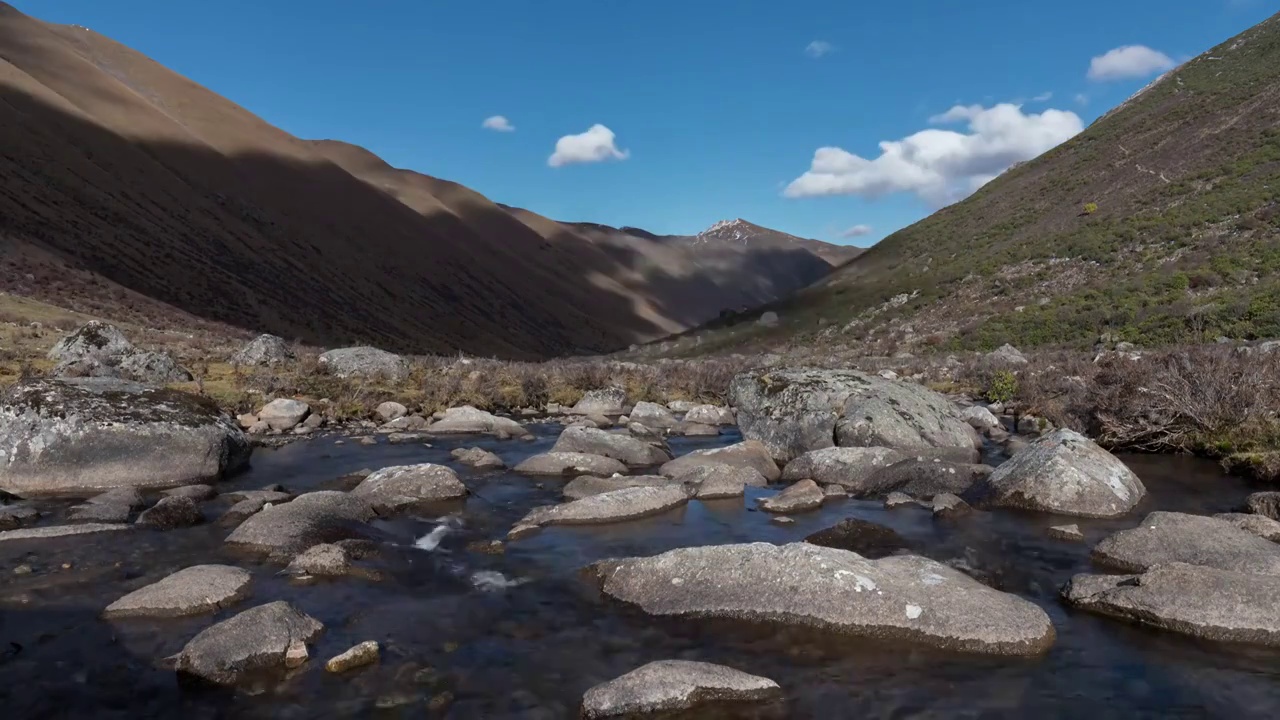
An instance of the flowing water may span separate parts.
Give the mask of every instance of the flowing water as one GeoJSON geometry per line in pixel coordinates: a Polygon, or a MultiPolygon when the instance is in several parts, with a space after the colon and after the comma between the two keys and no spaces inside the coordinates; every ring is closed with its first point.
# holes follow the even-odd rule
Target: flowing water
{"type": "MultiPolygon", "coordinates": [[[[1197,641],[1074,611],[1060,604],[1057,590],[1074,573],[1089,570],[1088,547],[1113,530],[1131,526],[1154,508],[1205,514],[1236,509],[1250,489],[1209,463],[1185,458],[1125,457],[1151,493],[1134,515],[1119,521],[1078,521],[1089,542],[1074,544],[1047,539],[1045,528],[1073,519],[997,511],[939,523],[923,508],[887,510],[877,501],[839,501],[780,526],[755,509],[755,498],[773,491],[749,489],[746,499],[699,502],[648,520],[596,527],[548,528],[493,555],[467,549],[470,542],[500,538],[531,507],[558,501],[561,482],[457,468],[474,495],[428,516],[377,521],[389,543],[379,561],[382,580],[346,578],[298,586],[280,575],[278,566],[249,563],[254,577],[250,599],[212,617],[102,621],[96,615],[116,597],[191,564],[247,562],[221,546],[228,530],[213,524],[166,532],[133,532],[0,545],[0,716],[6,718],[291,718],[352,717],[574,718],[584,690],[655,659],[682,658],[721,663],[776,680],[786,692],[786,701],[754,712],[768,718],[940,717],[1276,717],[1280,712],[1280,652],[1197,641]],[[751,541],[793,542],[850,516],[896,529],[911,550],[962,568],[991,585],[1034,601],[1050,614],[1058,639],[1049,653],[1034,659],[949,655],[912,646],[778,632],[723,623],[656,620],[604,600],[580,570],[599,558],[652,554],[683,546],[751,541]],[[202,628],[257,603],[286,599],[326,624],[307,665],[286,679],[228,691],[182,685],[162,663],[202,628]],[[370,638],[383,644],[380,664],[336,677],[322,670],[324,660],[370,638]]],[[[223,492],[281,483],[294,493],[334,486],[334,479],[359,469],[418,462],[450,463],[450,448],[477,445],[497,452],[511,465],[550,446],[557,428],[545,426],[536,442],[444,441],[434,446],[342,443],[329,436],[255,454],[251,470],[222,485],[223,492]]],[[[672,442],[677,453],[740,439],[728,434],[716,439],[672,442]]],[[[217,499],[204,505],[211,520],[227,505],[217,499]]],[[[50,504],[56,522],[66,504],[50,504]]]]}

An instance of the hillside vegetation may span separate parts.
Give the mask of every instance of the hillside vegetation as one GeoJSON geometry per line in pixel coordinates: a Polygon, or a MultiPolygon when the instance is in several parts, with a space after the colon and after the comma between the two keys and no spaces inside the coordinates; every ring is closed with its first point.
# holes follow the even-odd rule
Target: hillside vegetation
{"type": "Polygon", "coordinates": [[[1273,17],[1174,69],[1071,140],[1029,162],[1015,166],[966,199],[888,237],[825,280],[775,307],[784,320],[776,329],[747,324],[705,329],[680,348],[699,353],[758,347],[859,346],[886,350],[930,346],[946,350],[986,350],[1005,344],[1088,348],[1101,338],[1147,345],[1212,341],[1221,336],[1244,340],[1280,337],[1280,71],[1280,16],[1273,17]]]}

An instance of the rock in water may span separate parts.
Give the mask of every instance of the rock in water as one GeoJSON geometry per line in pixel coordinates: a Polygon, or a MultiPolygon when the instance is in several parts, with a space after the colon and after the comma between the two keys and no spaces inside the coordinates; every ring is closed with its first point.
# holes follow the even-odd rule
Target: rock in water
{"type": "Polygon", "coordinates": [[[239,366],[269,366],[289,362],[297,358],[284,339],[270,334],[261,334],[229,358],[231,364],[239,366]]]}
{"type": "Polygon", "coordinates": [[[471,406],[463,406],[446,410],[440,418],[428,427],[429,432],[440,434],[495,434],[513,437],[524,437],[530,435],[529,431],[516,421],[496,416],[488,412],[479,410],[471,406]]]}
{"type": "Polygon", "coordinates": [[[713,448],[691,452],[664,464],[660,469],[661,474],[671,477],[675,477],[694,468],[706,466],[722,465],[737,468],[753,469],[771,483],[781,478],[781,471],[763,444],[757,441],[745,441],[736,444],[718,448],[713,448]]]}
{"type": "Polygon", "coordinates": [[[830,447],[806,453],[788,463],[783,469],[782,480],[793,481],[810,478],[820,483],[841,485],[854,497],[866,497],[896,488],[871,481],[881,476],[876,472],[905,459],[898,451],[886,448],[849,447],[830,447]]]}
{"type": "Polygon", "coordinates": [[[795,483],[772,497],[764,498],[760,503],[760,508],[770,513],[787,514],[816,509],[822,505],[825,499],[825,492],[812,480],[806,479],[795,483]]]}
{"type": "Polygon", "coordinates": [[[316,638],[325,628],[320,622],[298,610],[286,601],[278,601],[252,608],[203,630],[190,641],[175,658],[178,672],[193,675],[211,683],[226,685],[235,684],[251,672],[262,670],[278,670],[299,665],[307,658],[306,644],[316,638]]]}
{"type": "Polygon", "coordinates": [[[948,398],[918,385],[890,380],[852,370],[825,370],[804,368],[773,371],[755,371],[737,375],[730,385],[730,403],[738,409],[737,420],[745,438],[762,441],[776,460],[787,462],[809,451],[832,447],[887,447],[897,449],[944,447],[973,448],[978,441],[977,434],[948,398]]]}
{"type": "Polygon", "coordinates": [[[384,423],[393,421],[408,415],[408,409],[403,404],[392,401],[387,401],[378,405],[375,412],[384,423]]]}
{"type": "Polygon", "coordinates": [[[669,429],[676,427],[678,421],[665,407],[649,402],[637,402],[629,417],[631,423],[639,423],[649,428],[669,429]]]}
{"type": "Polygon", "coordinates": [[[302,495],[287,503],[266,508],[249,517],[227,537],[226,543],[252,552],[269,553],[279,558],[288,559],[314,545],[365,536],[368,531],[364,524],[376,516],[368,501],[339,491],[319,491],[302,495]]]}
{"type": "Polygon", "coordinates": [[[135,523],[140,526],[166,530],[192,526],[203,522],[203,516],[195,501],[186,496],[170,496],[163,498],[152,507],[140,514],[135,523]]]}
{"type": "Polygon", "coordinates": [[[1120,531],[1104,539],[1094,548],[1093,557],[1095,562],[1127,572],[1141,572],[1157,565],[1177,562],[1239,572],[1280,576],[1280,545],[1265,540],[1224,520],[1203,516],[1158,511],[1148,515],[1138,527],[1120,531]]]}
{"type": "Polygon", "coordinates": [[[0,507],[0,531],[18,528],[34,522],[39,519],[41,514],[35,507],[28,505],[9,505],[0,507]]]}
{"type": "Polygon", "coordinates": [[[643,476],[598,477],[590,476],[581,476],[571,481],[564,486],[562,493],[567,500],[576,500],[625,488],[634,487],[683,486],[678,481],[658,475],[643,476]]]}
{"type": "Polygon", "coordinates": [[[734,414],[726,408],[705,404],[695,406],[689,409],[684,418],[684,422],[688,423],[714,426],[735,425],[734,414]]]}
{"type": "Polygon", "coordinates": [[[106,532],[128,530],[134,526],[123,523],[82,523],[84,524],[59,525],[24,528],[4,531],[0,532],[0,542],[57,538],[106,532]]]}
{"type": "Polygon", "coordinates": [[[397,382],[407,379],[409,372],[408,363],[398,355],[369,346],[360,346],[330,350],[320,355],[318,360],[321,367],[337,377],[361,378],[397,382]]]}
{"type": "Polygon", "coordinates": [[[871,558],[884,557],[906,547],[907,543],[900,535],[890,528],[871,522],[849,517],[832,527],[813,534],[805,538],[805,542],[816,545],[850,551],[871,558]]]}
{"type": "Polygon", "coordinates": [[[644,467],[661,464],[671,460],[671,455],[661,448],[627,434],[612,433],[594,428],[580,427],[569,427],[564,430],[552,448],[552,452],[574,452],[592,454],[613,458],[631,467],[644,467]]]}
{"type": "Polygon", "coordinates": [[[343,546],[332,543],[323,543],[311,547],[298,555],[286,568],[285,573],[296,576],[309,576],[336,577],[352,574],[352,556],[343,546]]]}
{"type": "Polygon", "coordinates": [[[459,448],[451,451],[451,457],[463,464],[477,469],[486,470],[505,468],[505,463],[500,457],[493,453],[479,448],[459,448]]]}
{"type": "Polygon", "coordinates": [[[124,596],[107,607],[102,614],[104,618],[127,617],[172,617],[201,614],[224,608],[246,597],[252,575],[244,569],[222,565],[198,565],[181,570],[124,596]]]}
{"type": "Polygon", "coordinates": [[[163,491],[161,495],[168,496],[178,496],[185,497],[197,502],[200,502],[212,499],[217,495],[217,490],[212,486],[205,484],[197,484],[191,485],[183,486],[163,491]]]}
{"type": "Polygon", "coordinates": [[[1239,513],[1220,513],[1212,517],[1229,522],[1237,527],[1264,539],[1274,542],[1280,542],[1280,522],[1262,515],[1239,513]]]}
{"type": "Polygon", "coordinates": [[[221,413],[212,401],[188,393],[106,378],[72,380],[32,379],[20,381],[0,394],[0,489],[21,496],[80,494],[120,487],[165,488],[204,482],[245,466],[251,451],[250,443],[233,418],[221,413]]]}
{"type": "Polygon", "coordinates": [[[627,468],[621,461],[598,455],[575,452],[550,452],[532,456],[514,468],[515,472],[528,475],[545,475],[575,477],[585,475],[605,477],[626,473],[627,468]]]}
{"type": "Polygon", "coordinates": [[[1250,512],[1267,517],[1274,520],[1280,521],[1280,491],[1264,491],[1251,494],[1246,500],[1246,504],[1250,512]]]}
{"type": "Polygon", "coordinates": [[[868,485],[878,488],[880,492],[889,487],[912,496],[929,497],[942,493],[965,495],[975,488],[982,489],[994,470],[991,466],[981,464],[957,463],[940,460],[923,460],[909,458],[878,471],[867,481],[868,485]]]}
{"type": "Polygon", "coordinates": [[[570,414],[586,415],[597,414],[608,416],[618,416],[624,414],[627,397],[624,388],[614,386],[607,388],[589,391],[569,410],[570,414]]]}
{"type": "Polygon", "coordinates": [[[756,487],[767,487],[768,481],[753,468],[737,468],[726,465],[706,465],[691,468],[676,475],[673,480],[684,484],[693,489],[697,498],[702,500],[730,498],[743,496],[747,486],[756,487]]]}
{"type": "Polygon", "coordinates": [[[896,555],[872,561],[852,552],[802,543],[777,546],[765,542],[675,549],[652,557],[600,561],[593,566],[608,597],[637,606],[649,615],[733,619],[812,628],[875,639],[911,641],[955,651],[1008,655],[1035,655],[1049,649],[1056,634],[1046,613],[1030,601],[992,589],[944,564],[913,555],[896,555]]]}
{"type": "Polygon", "coordinates": [[[988,480],[990,492],[989,504],[999,507],[1010,507],[1075,516],[1107,518],[1125,515],[1145,496],[1146,490],[1139,478],[1118,459],[1079,433],[1068,429],[1059,429],[1034,441],[995,470],[988,480]]]}
{"type": "Polygon", "coordinates": [[[1178,563],[1157,565],[1141,575],[1076,575],[1062,591],[1067,602],[1082,609],[1208,640],[1237,642],[1280,647],[1280,577],[1178,563]]]}
{"type": "Polygon", "coordinates": [[[711,703],[726,702],[759,702],[781,698],[781,688],[771,680],[723,666],[700,662],[679,660],[664,660],[650,663],[617,678],[591,688],[583,697],[582,715],[589,719],[627,717],[637,714],[683,711],[711,703]]]}
{"type": "Polygon", "coordinates": [[[972,406],[962,411],[962,417],[972,426],[976,429],[981,431],[985,431],[1001,427],[1001,422],[988,408],[980,406],[972,406]]]}
{"type": "Polygon", "coordinates": [[[1084,542],[1085,536],[1077,524],[1069,524],[1071,525],[1055,526],[1051,527],[1047,530],[1047,534],[1054,539],[1070,542],[1084,542]]]}
{"type": "Polygon", "coordinates": [[[682,485],[660,487],[637,487],[625,488],[587,497],[564,504],[536,508],[518,522],[508,535],[509,539],[517,539],[531,533],[538,528],[549,525],[565,525],[598,524],[631,520],[661,513],[687,503],[688,493],[682,485]]]}
{"type": "Polygon", "coordinates": [[[266,404],[257,414],[259,420],[268,424],[271,429],[280,431],[289,430],[301,423],[311,412],[310,406],[306,403],[295,399],[283,398],[277,398],[266,404]]]}
{"type": "Polygon", "coordinates": [[[332,658],[326,663],[325,668],[329,673],[340,673],[377,662],[379,655],[379,644],[375,641],[367,641],[359,644],[339,655],[332,658]]]}
{"type": "Polygon", "coordinates": [[[350,492],[353,497],[366,499],[380,513],[396,513],[424,503],[436,502],[464,497],[468,491],[452,469],[438,464],[425,463],[414,465],[386,467],[374,472],[350,492]]]}

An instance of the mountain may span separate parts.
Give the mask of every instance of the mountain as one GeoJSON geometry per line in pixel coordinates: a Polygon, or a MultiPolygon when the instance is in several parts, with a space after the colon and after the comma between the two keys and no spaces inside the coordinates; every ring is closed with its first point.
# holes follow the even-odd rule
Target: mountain
{"type": "Polygon", "coordinates": [[[463,185],[391,166],[363,148],[337,141],[299,139],[144,56],[86,28],[43,23],[0,2],[0,289],[97,315],[163,327],[205,322],[251,332],[265,331],[319,345],[368,343],[399,351],[529,358],[608,351],[685,329],[740,301],[767,302],[830,273],[831,266],[805,247],[763,247],[734,267],[708,260],[723,275],[709,292],[706,274],[672,264],[657,243],[620,245],[525,211],[518,216],[463,185]],[[736,283],[760,287],[747,294],[729,287],[736,283]]]}
{"type": "Polygon", "coordinates": [[[695,247],[732,246],[757,249],[768,248],[801,249],[811,252],[836,267],[858,256],[864,250],[858,247],[837,245],[816,240],[802,238],[760,226],[739,218],[719,222],[686,241],[695,247]]]}
{"type": "Polygon", "coordinates": [[[783,321],[774,329],[746,326],[702,330],[700,350],[787,345],[860,347],[872,353],[923,345],[948,349],[989,349],[1000,345],[1088,347],[1104,336],[1149,346],[1227,337],[1241,339],[1280,338],[1280,16],[1275,16],[1170,71],[1068,141],[1033,160],[1014,166],[967,198],[893,234],[812,287],[775,306],[783,321]]]}

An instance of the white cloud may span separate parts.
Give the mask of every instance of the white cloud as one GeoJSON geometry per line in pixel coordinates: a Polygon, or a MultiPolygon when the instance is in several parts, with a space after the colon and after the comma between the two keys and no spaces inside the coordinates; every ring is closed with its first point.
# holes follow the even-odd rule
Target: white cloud
{"type": "Polygon", "coordinates": [[[840,233],[840,237],[845,238],[852,238],[864,236],[869,234],[874,230],[871,226],[864,224],[858,224],[840,233]]]}
{"type": "Polygon", "coordinates": [[[1074,112],[1052,109],[1037,113],[1024,113],[1019,105],[1004,103],[988,108],[979,105],[957,106],[930,119],[934,124],[967,121],[967,132],[933,128],[922,130],[900,140],[879,142],[880,155],[873,159],[866,159],[838,147],[822,147],[815,152],[810,169],[787,186],[782,194],[791,198],[830,195],[854,195],[873,198],[900,192],[912,192],[934,206],[945,205],[967,196],[1015,163],[1031,159],[1081,132],[1084,124],[1074,112]]]}
{"type": "Polygon", "coordinates": [[[814,40],[807,45],[805,49],[805,54],[812,58],[820,58],[835,51],[836,47],[832,43],[821,40],[814,40]]]}
{"type": "Polygon", "coordinates": [[[1176,63],[1172,58],[1163,53],[1142,45],[1129,45],[1115,48],[1102,55],[1091,58],[1087,79],[1098,81],[1107,81],[1147,77],[1173,68],[1176,63]]]}
{"type": "Polygon", "coordinates": [[[609,160],[626,160],[629,156],[629,150],[620,150],[615,143],[616,136],[613,131],[601,124],[594,124],[586,131],[580,134],[563,136],[556,142],[555,151],[548,159],[548,163],[552,168],[577,163],[594,163],[609,160]]]}
{"type": "Polygon", "coordinates": [[[1087,105],[1089,101],[1089,97],[1083,93],[1079,93],[1075,95],[1074,99],[1076,103],[1082,106],[1087,105]]]}
{"type": "Polygon", "coordinates": [[[1052,99],[1053,95],[1052,91],[1047,91],[1033,97],[1032,100],[1034,102],[1046,102],[1052,99]]]}
{"type": "Polygon", "coordinates": [[[488,129],[500,132],[511,132],[516,129],[505,116],[500,115],[496,115],[486,118],[482,123],[482,127],[488,129]]]}

